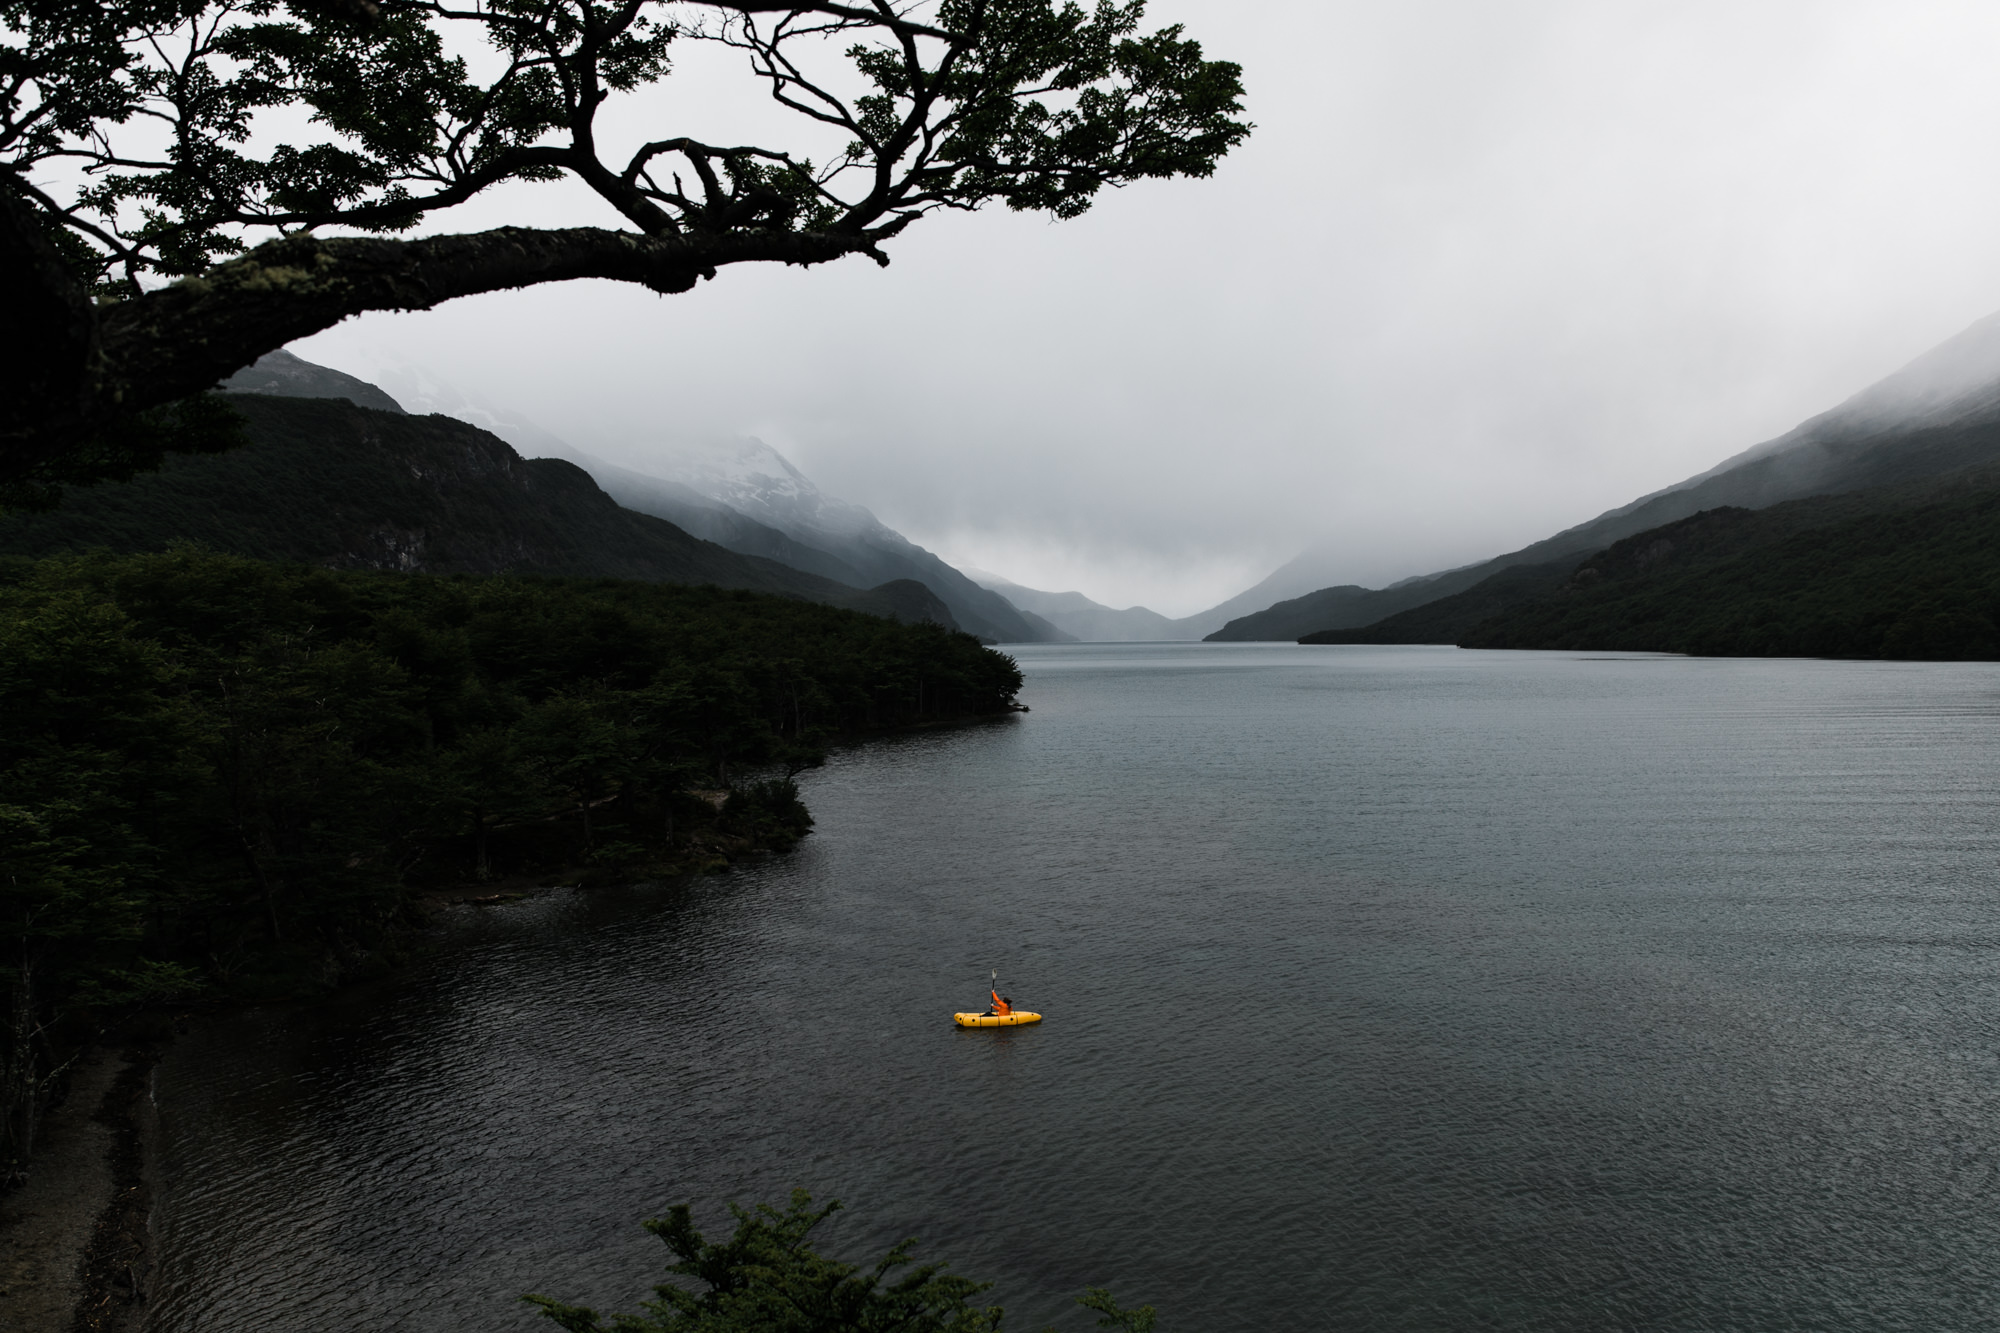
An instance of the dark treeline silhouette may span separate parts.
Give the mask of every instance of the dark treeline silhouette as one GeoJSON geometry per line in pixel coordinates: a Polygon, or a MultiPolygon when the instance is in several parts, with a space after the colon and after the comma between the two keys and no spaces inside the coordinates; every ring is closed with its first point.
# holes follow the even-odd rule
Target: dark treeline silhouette
{"type": "Polygon", "coordinates": [[[1794,502],[1763,510],[1715,509],[1622,541],[1582,564],[1556,594],[1522,602],[1465,631],[1458,641],[1465,647],[1659,651],[1721,656],[1773,656],[1953,660],[2000,659],[2000,478],[1986,471],[1923,493],[1866,492],[1794,502]]]}
{"type": "Polygon", "coordinates": [[[1626,537],[1594,553],[1502,569],[1472,587],[1361,627],[1326,629],[1300,638],[1306,644],[1455,644],[1468,648],[1658,651],[1701,655],[1963,660],[2000,660],[2000,467],[1979,466],[1892,485],[1802,498],[1759,508],[1717,506],[1626,537]]]}
{"type": "Polygon", "coordinates": [[[960,633],[750,592],[620,581],[358,573],[271,564],[184,546],[148,555],[94,554],[0,564],[0,970],[8,986],[0,1086],[8,1157],[25,1162],[40,1108],[92,1015],[179,993],[278,994],[327,983],[380,959],[423,889],[593,866],[623,874],[698,868],[755,847],[785,848],[811,825],[790,777],[839,736],[1009,709],[1022,678],[1012,661],[960,633]]]}

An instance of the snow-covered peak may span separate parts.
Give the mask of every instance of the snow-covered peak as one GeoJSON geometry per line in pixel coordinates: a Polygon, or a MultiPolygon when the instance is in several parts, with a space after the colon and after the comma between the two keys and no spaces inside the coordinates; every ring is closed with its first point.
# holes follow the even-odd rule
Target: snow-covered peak
{"type": "Polygon", "coordinates": [[[730,503],[737,496],[766,503],[796,505],[824,498],[811,481],[772,447],[753,437],[677,443],[653,458],[646,470],[730,503]]]}
{"type": "Polygon", "coordinates": [[[866,508],[827,496],[777,450],[757,438],[745,437],[674,442],[633,461],[633,469],[679,484],[761,522],[808,540],[814,534],[848,537],[894,537],[866,508]]]}
{"type": "MultiPolygon", "coordinates": [[[[651,441],[613,453],[625,470],[681,485],[703,497],[815,546],[828,539],[857,539],[896,546],[905,542],[864,507],[827,496],[775,448],[752,436],[651,441]]],[[[609,461],[577,449],[521,414],[474,401],[432,368],[394,354],[364,348],[349,349],[358,374],[387,391],[413,414],[444,414],[490,431],[529,457],[561,458],[597,472],[609,461]]]]}
{"type": "Polygon", "coordinates": [[[410,415],[445,415],[481,428],[511,444],[526,458],[557,457],[581,465],[586,457],[551,432],[519,413],[495,409],[474,401],[428,366],[373,348],[363,348],[340,358],[355,376],[391,395],[410,415]]]}

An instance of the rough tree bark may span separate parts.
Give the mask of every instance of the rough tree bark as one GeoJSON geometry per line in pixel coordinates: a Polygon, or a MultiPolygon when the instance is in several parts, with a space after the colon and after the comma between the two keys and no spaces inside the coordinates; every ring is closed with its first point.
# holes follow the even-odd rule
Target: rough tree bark
{"type": "Polygon", "coordinates": [[[899,227],[876,228],[862,234],[741,231],[656,236],[596,228],[545,230],[513,228],[412,240],[292,236],[267,243],[205,273],[127,300],[94,307],[20,205],[0,192],[0,295],[37,335],[16,357],[0,358],[0,481],[22,478],[110,419],[199,394],[267,352],[365,311],[426,309],[458,297],[589,277],[634,283],[664,295],[684,292],[725,265],[754,262],[812,265],[860,253],[887,264],[877,244],[899,227]]]}

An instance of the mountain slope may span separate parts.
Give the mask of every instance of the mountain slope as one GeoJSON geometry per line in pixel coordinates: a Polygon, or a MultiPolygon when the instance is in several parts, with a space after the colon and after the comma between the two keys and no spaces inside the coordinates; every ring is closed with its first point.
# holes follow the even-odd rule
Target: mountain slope
{"type": "Polygon", "coordinates": [[[869,577],[836,556],[796,540],[780,530],[746,516],[683,485],[612,465],[592,457],[578,462],[623,507],[662,518],[695,535],[739,553],[774,560],[800,570],[856,586],[868,584],[869,577]]]}
{"type": "Polygon", "coordinates": [[[899,582],[867,591],[723,549],[650,516],[622,509],[579,469],[560,460],[526,460],[489,433],[447,417],[414,417],[322,397],[243,396],[234,401],[247,420],[251,445],[225,454],[173,457],[163,469],[125,483],[70,491],[53,513],[0,515],[0,552],[32,556],[98,547],[120,552],[155,550],[181,538],[234,554],[344,568],[473,573],[518,572],[600,576],[721,586],[782,594],[903,619],[952,624],[948,609],[921,587],[899,582]]]}
{"type": "MultiPolygon", "coordinates": [[[[903,581],[921,582],[944,602],[961,628],[993,641],[1059,641],[1069,637],[1036,616],[1025,614],[881,523],[865,508],[825,496],[780,454],[756,439],[695,443],[663,457],[656,474],[616,466],[578,450],[525,418],[480,406],[418,366],[382,367],[381,376],[406,403],[490,431],[532,459],[555,458],[579,466],[624,507],[657,517],[737,553],[779,562],[808,574],[862,588],[903,581]]],[[[357,397],[357,389],[377,396],[376,406],[403,408],[377,386],[281,352],[270,354],[226,383],[224,389],[301,396],[357,397]]]]}
{"type": "Polygon", "coordinates": [[[1295,639],[1322,630],[1360,627],[1470,589],[1506,568],[1582,559],[1622,539],[1718,506],[1760,508],[1804,497],[1916,481],[2000,460],[2000,318],[1999,314],[1982,320],[1892,375],[1782,436],[1749,449],[1708,471],[1493,560],[1383,590],[1328,589],[1236,619],[1209,637],[1218,640],[1295,639]]]}
{"type": "Polygon", "coordinates": [[[1207,641],[1295,640],[1320,628],[1360,626],[1472,587],[1503,568],[1533,560],[1502,557],[1484,564],[1403,583],[1381,590],[1352,585],[1324,588],[1238,618],[1205,637],[1207,641]]]}
{"type": "Polygon", "coordinates": [[[2000,658],[2000,469],[1984,468],[1938,482],[1788,502],[1764,510],[1714,509],[1616,543],[1586,562],[1553,594],[1515,604],[1470,630],[1459,640],[1469,647],[1661,651],[1719,655],[1964,659],[2000,658]]]}
{"type": "MultiPolygon", "coordinates": [[[[1974,424],[2000,420],[2000,312],[1980,320],[1897,371],[1778,438],[1751,448],[1666,491],[1691,487],[1770,455],[1860,438],[1885,431],[1974,424]]],[[[1634,507],[1667,492],[1661,491],[1634,501],[1634,507]]],[[[1794,471],[1802,467],[1805,459],[1794,459],[1794,471]]]]}
{"type": "MultiPolygon", "coordinates": [[[[1315,546],[1306,550],[1250,588],[1205,611],[1175,622],[1187,639],[1223,639],[1225,630],[1235,637],[1234,623],[1287,603],[1298,603],[1319,593],[1349,590],[1355,593],[1386,591],[1336,584],[1340,571],[1339,558],[1325,547],[1315,546]]],[[[1427,583],[1435,575],[1404,581],[1411,584],[1427,583]]],[[[1325,605],[1334,608],[1345,604],[1341,598],[1335,598],[1325,605]]],[[[1284,637],[1260,632],[1249,635],[1253,638],[1284,637]]]]}
{"type": "Polygon", "coordinates": [[[1300,635],[1298,642],[1309,644],[1455,644],[1473,628],[1523,602],[1555,592],[1574,573],[1581,559],[1569,555],[1544,564],[1508,565],[1469,589],[1418,605],[1365,626],[1321,630],[1300,635]]]}
{"type": "Polygon", "coordinates": [[[308,362],[283,349],[267,354],[230,377],[219,386],[224,392],[283,397],[318,398],[344,398],[359,406],[399,414],[407,414],[400,403],[376,385],[336,370],[308,362]]]}
{"type": "Polygon", "coordinates": [[[1180,628],[1180,623],[1143,607],[1116,609],[1100,604],[1078,592],[1049,592],[1028,588],[995,575],[981,572],[968,575],[981,585],[1000,594],[1026,614],[1041,618],[1060,633],[1082,642],[1150,642],[1183,641],[1197,637],[1180,628]]]}
{"type": "Polygon", "coordinates": [[[941,598],[963,629],[1000,642],[1059,641],[1068,637],[1040,617],[1024,614],[1001,595],[982,587],[943,560],[884,525],[866,508],[827,496],[777,451],[754,438],[692,444],[660,457],[650,472],[612,466],[583,455],[578,459],[621,504],[678,521],[689,514],[689,495],[704,499],[759,526],[755,529],[730,529],[722,519],[696,519],[714,531],[763,551],[785,551],[808,567],[847,569],[866,584],[896,579],[918,579],[941,598]],[[770,531],[788,540],[789,546],[773,544],[770,531]]]}

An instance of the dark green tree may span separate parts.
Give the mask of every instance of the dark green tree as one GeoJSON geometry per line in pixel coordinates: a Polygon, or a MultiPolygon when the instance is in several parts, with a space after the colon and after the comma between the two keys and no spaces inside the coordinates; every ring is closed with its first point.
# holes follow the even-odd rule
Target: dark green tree
{"type": "Polygon", "coordinates": [[[435,753],[430,776],[447,832],[464,825],[469,826],[473,840],[473,878],[482,883],[494,877],[490,854],[490,837],[496,827],[514,819],[532,817],[550,804],[552,797],[544,766],[531,763],[522,735],[513,727],[497,726],[473,729],[463,734],[455,747],[435,753]]]}
{"type": "Polygon", "coordinates": [[[122,613],[72,591],[17,602],[0,621],[0,817],[0,1002],[6,1018],[0,1037],[0,1153],[10,1177],[30,1156],[40,1115],[67,1063],[91,1031],[65,1031],[71,1017],[174,991],[190,980],[186,970],[148,960],[139,945],[152,907],[162,890],[161,855],[143,817],[184,814],[175,791],[200,773],[182,758],[197,734],[192,718],[166,694],[172,673],[157,646],[137,639],[122,613]]]}
{"type": "MultiPolygon", "coordinates": [[[[944,1262],[915,1264],[913,1239],[899,1243],[874,1265],[862,1266],[831,1260],[813,1249],[810,1233],[841,1206],[837,1200],[815,1208],[805,1190],[794,1190],[788,1208],[730,1206],[738,1226],[728,1242],[710,1242],[695,1228],[687,1205],[675,1205],[664,1218],[647,1221],[644,1227],[662,1240],[675,1259],[666,1270],[676,1280],[654,1287],[658,1300],[645,1303],[642,1315],[614,1314],[607,1320],[589,1307],[568,1305],[538,1294],[524,1297],[570,1333],[1001,1333],[1003,1309],[974,1301],[991,1286],[947,1272],[944,1262]]],[[[1098,1327],[1152,1333],[1156,1316],[1151,1306],[1125,1311],[1103,1289],[1091,1289],[1077,1302],[1099,1314],[1098,1327]]]]}
{"type": "Polygon", "coordinates": [[[617,700],[601,690],[584,690],[556,695],[531,710],[518,729],[523,753],[549,789],[562,795],[577,815],[581,851],[587,856],[594,848],[592,810],[612,797],[638,767],[644,739],[620,724],[622,711],[617,700]]]}
{"type": "Polygon", "coordinates": [[[1023,683],[1017,665],[970,639],[795,600],[696,587],[611,581],[360,574],[282,566],[180,546],[161,553],[0,562],[0,953],[0,1173],[26,1160],[38,1118],[71,1055],[128,1005],[198,982],[240,995],[297,995],[377,965],[422,911],[416,894],[491,875],[546,874],[589,860],[613,868],[793,844],[812,824],[789,779],[751,781],[718,808],[703,786],[719,766],[773,773],[798,761],[790,732],[837,737],[915,719],[884,708],[915,661],[931,679],[957,679],[967,714],[1003,713],[1023,683]]]}
{"type": "Polygon", "coordinates": [[[236,851],[263,907],[271,940],[284,939],[289,918],[300,917],[316,927],[393,912],[394,897],[383,893],[385,859],[393,858],[397,846],[426,822],[419,803],[434,798],[392,761],[415,742],[420,723],[408,706],[403,672],[370,644],[352,641],[321,644],[313,633],[278,632],[265,635],[215,679],[215,768],[219,778],[221,839],[236,851]]]}
{"type": "Polygon", "coordinates": [[[709,773],[718,786],[726,789],[732,785],[731,765],[750,756],[764,756],[777,739],[775,730],[758,708],[755,694],[739,671],[723,667],[709,666],[690,672],[673,684],[681,701],[680,720],[685,733],[706,757],[709,773]]]}
{"type": "Polygon", "coordinates": [[[1239,66],[1211,60],[1176,27],[1145,31],[1142,0],[1084,6],[1064,0],[694,0],[495,0],[464,6],[416,0],[0,0],[0,299],[14,326],[36,330],[0,363],[0,483],[14,493],[127,470],[216,434],[192,409],[171,408],[268,351],[366,310],[426,309],[454,297],[577,278],[606,278],[675,294],[735,263],[817,264],[859,254],[886,265],[888,244],[923,215],[996,203],[1072,218],[1104,188],[1155,177],[1206,176],[1244,134],[1239,66]],[[705,143],[663,124],[619,145],[610,108],[669,76],[672,51],[686,42],[720,43],[798,122],[799,144],[705,143]],[[584,187],[622,220],[622,227],[515,228],[397,239],[497,185],[561,180],[584,187]]]}

